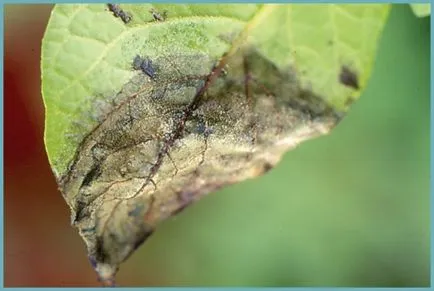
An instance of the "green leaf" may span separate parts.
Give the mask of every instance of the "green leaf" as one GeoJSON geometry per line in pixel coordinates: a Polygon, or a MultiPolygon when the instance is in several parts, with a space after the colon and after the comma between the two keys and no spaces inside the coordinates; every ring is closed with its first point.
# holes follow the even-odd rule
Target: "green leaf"
{"type": "Polygon", "coordinates": [[[71,208],[73,225],[77,227],[86,243],[90,258],[103,282],[110,285],[120,264],[152,233],[159,222],[177,213],[204,195],[224,186],[263,174],[275,165],[286,151],[304,141],[329,132],[344,116],[351,103],[359,97],[368,80],[375,55],[376,46],[391,5],[296,5],[250,4],[234,5],[177,5],[123,4],[117,7],[117,17],[102,4],[86,5],[55,5],[42,44],[42,88],[46,111],[45,141],[50,162],[66,201],[71,208]]]}
{"type": "Polygon", "coordinates": [[[423,17],[430,16],[431,6],[431,4],[429,3],[421,4],[411,3],[410,5],[414,13],[417,17],[423,17]]]}

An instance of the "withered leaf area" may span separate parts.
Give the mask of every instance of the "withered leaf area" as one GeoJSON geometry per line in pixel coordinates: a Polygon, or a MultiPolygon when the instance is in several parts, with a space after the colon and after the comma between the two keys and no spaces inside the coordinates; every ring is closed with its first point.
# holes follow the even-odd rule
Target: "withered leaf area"
{"type": "Polygon", "coordinates": [[[87,246],[90,259],[103,283],[109,285],[113,284],[118,267],[155,229],[158,223],[177,213],[206,194],[230,184],[263,174],[278,162],[282,154],[302,141],[326,133],[339,121],[340,115],[322,101],[323,99],[306,90],[301,90],[293,69],[279,70],[254,50],[244,48],[231,56],[216,60],[204,55],[166,56],[153,60],[160,66],[155,80],[139,71],[112,100],[113,107],[100,124],[84,138],[67,173],[59,181],[63,193],[72,210],[73,225],[77,227],[87,246]]]}

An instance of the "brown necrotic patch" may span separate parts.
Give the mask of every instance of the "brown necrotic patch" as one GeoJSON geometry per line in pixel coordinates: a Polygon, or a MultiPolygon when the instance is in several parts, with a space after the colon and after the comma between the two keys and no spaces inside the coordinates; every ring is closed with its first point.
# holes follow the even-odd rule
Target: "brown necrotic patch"
{"type": "Polygon", "coordinates": [[[232,57],[223,57],[215,67],[216,60],[201,56],[169,56],[158,61],[162,69],[157,80],[150,82],[148,78],[137,77],[126,85],[114,98],[116,106],[83,140],[67,173],[62,177],[60,185],[65,197],[73,212],[74,225],[80,229],[88,248],[89,255],[96,265],[96,269],[103,280],[111,281],[118,267],[148,236],[159,222],[177,213],[209,192],[233,183],[262,174],[270,170],[286,150],[304,140],[324,133],[337,122],[336,114],[321,98],[300,88],[295,75],[291,70],[280,71],[258,53],[241,51],[232,57]],[[224,78],[219,77],[227,63],[231,66],[224,78]]]}

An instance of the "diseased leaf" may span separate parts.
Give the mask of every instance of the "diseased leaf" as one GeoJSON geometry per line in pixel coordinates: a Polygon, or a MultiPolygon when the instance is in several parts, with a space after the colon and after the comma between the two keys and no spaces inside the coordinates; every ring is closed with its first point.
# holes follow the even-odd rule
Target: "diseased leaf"
{"type": "Polygon", "coordinates": [[[430,16],[431,6],[431,4],[430,3],[426,3],[422,4],[411,3],[410,5],[414,14],[418,17],[423,17],[430,16]]]}
{"type": "Polygon", "coordinates": [[[349,106],[360,94],[369,76],[377,42],[389,10],[389,5],[270,5],[150,5],[146,4],[111,6],[93,5],[55,5],[43,42],[42,59],[43,94],[46,107],[46,123],[45,140],[49,158],[65,200],[71,208],[73,225],[77,227],[87,246],[90,259],[104,284],[112,284],[118,267],[155,229],[158,223],[179,212],[208,193],[230,184],[263,174],[279,161],[283,153],[303,141],[329,132],[343,117],[349,106]]]}

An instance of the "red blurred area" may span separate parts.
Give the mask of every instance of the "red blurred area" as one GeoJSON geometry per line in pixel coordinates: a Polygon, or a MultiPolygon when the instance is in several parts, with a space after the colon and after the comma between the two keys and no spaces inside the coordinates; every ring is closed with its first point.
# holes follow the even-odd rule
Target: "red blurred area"
{"type": "Polygon", "coordinates": [[[83,253],[84,245],[69,223],[69,211],[56,185],[54,177],[49,167],[43,141],[44,109],[41,93],[40,63],[41,43],[50,14],[53,5],[5,5],[4,90],[4,137],[5,209],[5,263],[4,283],[6,287],[61,286],[99,286],[96,277],[83,253]]]}

